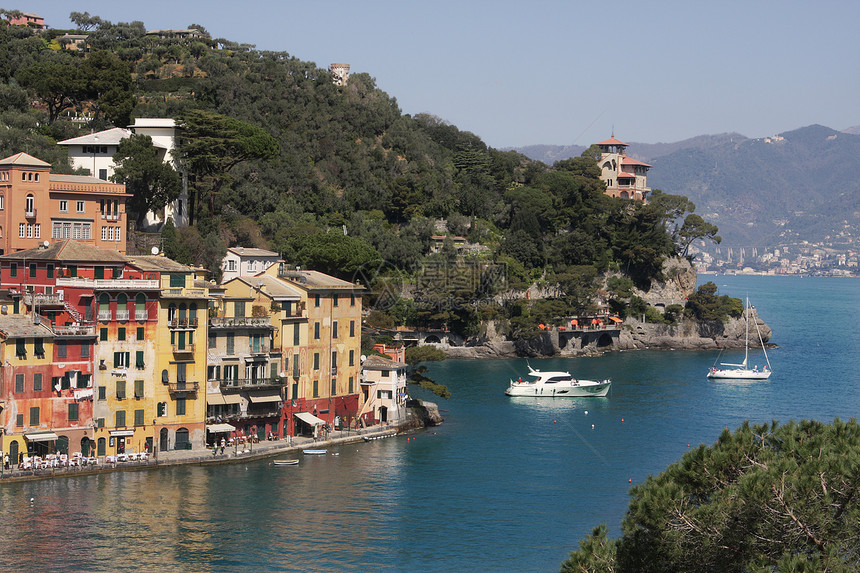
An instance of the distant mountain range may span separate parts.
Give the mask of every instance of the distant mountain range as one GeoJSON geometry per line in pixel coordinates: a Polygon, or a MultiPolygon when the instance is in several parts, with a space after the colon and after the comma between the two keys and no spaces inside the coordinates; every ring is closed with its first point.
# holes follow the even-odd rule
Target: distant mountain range
{"type": "MultiPolygon", "coordinates": [[[[725,246],[772,246],[798,243],[804,241],[845,243],[852,237],[855,245],[860,237],[860,178],[853,176],[860,166],[860,125],[839,132],[821,125],[813,125],[768,138],[751,139],[736,133],[700,136],[675,143],[642,144],[629,142],[628,155],[652,165],[648,178],[649,186],[667,193],[685,195],[697,205],[696,212],[719,227],[725,246]]],[[[515,149],[528,157],[548,163],[580,155],[586,147],[536,145],[515,149]]]]}

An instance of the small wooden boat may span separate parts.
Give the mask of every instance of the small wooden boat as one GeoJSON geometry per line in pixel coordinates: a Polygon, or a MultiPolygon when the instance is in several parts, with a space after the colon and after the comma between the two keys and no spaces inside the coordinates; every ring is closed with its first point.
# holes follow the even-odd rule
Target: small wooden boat
{"type": "Polygon", "coordinates": [[[298,459],[284,459],[280,460],[275,460],[273,461],[273,465],[280,466],[292,465],[296,465],[300,462],[299,461],[298,459]]]}
{"type": "Polygon", "coordinates": [[[325,455],[328,451],[324,449],[306,449],[302,451],[306,455],[325,455]]]}

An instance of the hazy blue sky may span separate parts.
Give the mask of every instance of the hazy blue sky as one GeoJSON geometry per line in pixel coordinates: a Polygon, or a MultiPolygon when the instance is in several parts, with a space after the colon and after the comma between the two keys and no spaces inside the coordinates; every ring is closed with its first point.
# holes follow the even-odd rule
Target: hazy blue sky
{"type": "Polygon", "coordinates": [[[112,0],[19,0],[18,6],[8,0],[4,7],[40,14],[52,28],[72,27],[68,17],[72,11],[86,12],[113,22],[142,21],[148,29],[183,28],[191,24],[202,24],[213,37],[257,45],[258,49],[282,51],[325,68],[332,62],[349,63],[353,72],[366,72],[375,78],[379,87],[396,98],[404,113],[431,113],[477,135],[494,148],[540,144],[590,144],[614,134],[622,140],[645,143],[671,142],[699,135],[736,131],[749,137],[761,137],[817,123],[839,130],[860,124],[860,50],[857,27],[860,22],[860,1],[743,0],[648,2],[643,1],[439,0],[292,1],[150,0],[131,2],[112,0]]]}

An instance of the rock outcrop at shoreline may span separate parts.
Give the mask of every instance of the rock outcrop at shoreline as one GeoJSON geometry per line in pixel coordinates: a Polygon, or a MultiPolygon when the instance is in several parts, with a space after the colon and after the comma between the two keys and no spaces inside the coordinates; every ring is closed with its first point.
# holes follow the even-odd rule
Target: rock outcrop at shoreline
{"type": "MultiPolygon", "coordinates": [[[[471,358],[478,359],[524,357],[575,356],[599,355],[606,352],[645,349],[707,350],[744,348],[747,324],[743,318],[731,318],[726,321],[698,321],[683,317],[676,325],[643,322],[634,318],[627,318],[618,330],[568,331],[551,330],[529,339],[511,340],[497,333],[493,323],[488,324],[484,335],[466,340],[464,345],[434,344],[450,358],[471,358]]],[[[654,282],[648,292],[635,290],[635,294],[653,306],[664,309],[670,305],[684,305],[688,296],[696,290],[697,274],[688,260],[680,258],[665,261],[663,268],[664,282],[654,282]]],[[[756,315],[755,324],[750,323],[750,339],[757,341],[759,331],[766,344],[770,339],[773,331],[756,315]]]]}

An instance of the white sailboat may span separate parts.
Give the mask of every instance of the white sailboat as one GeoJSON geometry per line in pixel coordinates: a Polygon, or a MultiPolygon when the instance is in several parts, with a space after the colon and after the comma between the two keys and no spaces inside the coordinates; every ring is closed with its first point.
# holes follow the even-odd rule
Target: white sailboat
{"type": "Polygon", "coordinates": [[[708,378],[721,379],[754,380],[764,380],[769,378],[772,372],[764,343],[761,336],[757,321],[755,321],[756,329],[760,343],[767,365],[759,369],[757,365],[750,370],[748,363],[749,355],[749,330],[750,316],[754,308],[749,304],[749,300],[747,297],[745,310],[746,326],[745,351],[744,361],[740,364],[721,363],[720,366],[726,366],[732,368],[722,368],[712,367],[707,374],[708,378]]]}

